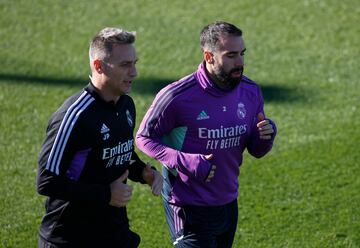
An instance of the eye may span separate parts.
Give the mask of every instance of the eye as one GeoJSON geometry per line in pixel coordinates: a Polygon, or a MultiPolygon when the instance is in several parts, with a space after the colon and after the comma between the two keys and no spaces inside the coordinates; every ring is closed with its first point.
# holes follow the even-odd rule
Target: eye
{"type": "Polygon", "coordinates": [[[226,57],[231,58],[233,58],[237,55],[233,53],[230,53],[226,55],[228,56],[226,57]]]}
{"type": "Polygon", "coordinates": [[[136,65],[136,63],[139,61],[137,60],[135,61],[126,61],[119,64],[120,67],[130,67],[136,65]]]}
{"type": "Polygon", "coordinates": [[[127,67],[131,66],[131,63],[129,62],[126,62],[122,63],[118,66],[123,67],[127,67]]]}

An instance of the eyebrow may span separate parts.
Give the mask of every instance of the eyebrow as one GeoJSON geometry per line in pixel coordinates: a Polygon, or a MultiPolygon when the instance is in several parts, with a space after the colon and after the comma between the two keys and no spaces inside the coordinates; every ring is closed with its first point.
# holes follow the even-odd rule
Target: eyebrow
{"type": "Polygon", "coordinates": [[[135,61],[135,63],[139,61],[139,59],[137,58],[134,60],[128,60],[120,61],[119,64],[134,63],[135,61]]]}
{"type": "MultiPolygon", "coordinates": [[[[235,51],[230,51],[226,52],[226,54],[236,54],[239,52],[235,51]]],[[[239,53],[244,53],[246,50],[246,48],[245,48],[239,53]]]]}

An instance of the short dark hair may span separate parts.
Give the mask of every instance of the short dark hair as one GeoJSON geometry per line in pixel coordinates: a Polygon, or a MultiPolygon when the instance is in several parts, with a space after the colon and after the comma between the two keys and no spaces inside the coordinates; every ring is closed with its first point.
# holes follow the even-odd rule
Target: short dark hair
{"type": "Polygon", "coordinates": [[[114,44],[131,44],[135,42],[135,37],[136,33],[127,31],[120,28],[106,27],[99,32],[91,41],[90,45],[89,54],[90,60],[97,59],[106,60],[111,56],[112,50],[114,44]]]}
{"type": "Polygon", "coordinates": [[[219,39],[223,36],[242,36],[242,31],[234,25],[226,22],[221,21],[217,21],[215,22],[210,24],[204,27],[200,33],[200,45],[202,50],[208,49],[212,51],[216,50],[219,39]]]}

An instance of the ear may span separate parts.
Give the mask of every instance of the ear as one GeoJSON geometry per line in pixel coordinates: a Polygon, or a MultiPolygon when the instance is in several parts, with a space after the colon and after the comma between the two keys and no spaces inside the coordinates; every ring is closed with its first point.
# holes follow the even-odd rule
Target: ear
{"type": "Polygon", "coordinates": [[[212,53],[208,51],[204,51],[204,61],[205,59],[206,63],[211,64],[214,62],[213,55],[212,53]]]}
{"type": "Polygon", "coordinates": [[[95,70],[100,74],[104,73],[103,72],[102,64],[101,60],[97,59],[93,60],[93,65],[95,70]]]}

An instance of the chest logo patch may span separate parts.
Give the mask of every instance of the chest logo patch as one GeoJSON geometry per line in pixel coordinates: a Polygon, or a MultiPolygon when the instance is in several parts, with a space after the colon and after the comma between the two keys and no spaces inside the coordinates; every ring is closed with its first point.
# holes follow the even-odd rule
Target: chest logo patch
{"type": "Polygon", "coordinates": [[[126,113],[127,121],[130,127],[133,127],[134,123],[133,118],[131,115],[129,110],[126,110],[126,113]]]}
{"type": "Polygon", "coordinates": [[[241,101],[239,104],[238,102],[237,115],[239,119],[244,119],[246,115],[246,111],[245,106],[241,101]]]}
{"type": "Polygon", "coordinates": [[[105,140],[109,139],[110,135],[110,133],[109,135],[110,130],[103,122],[100,132],[103,136],[103,140],[105,140]]]}
{"type": "Polygon", "coordinates": [[[208,119],[210,118],[204,110],[202,110],[197,117],[197,120],[201,120],[208,119]]]}

